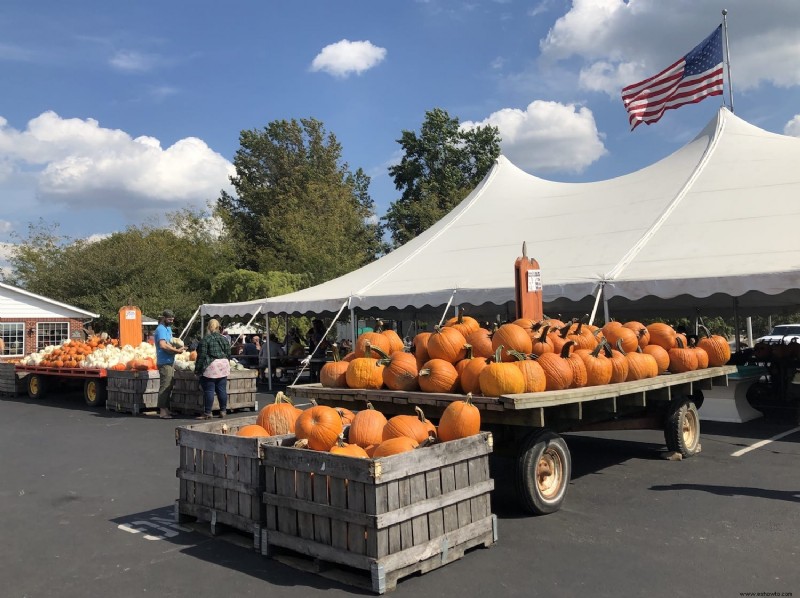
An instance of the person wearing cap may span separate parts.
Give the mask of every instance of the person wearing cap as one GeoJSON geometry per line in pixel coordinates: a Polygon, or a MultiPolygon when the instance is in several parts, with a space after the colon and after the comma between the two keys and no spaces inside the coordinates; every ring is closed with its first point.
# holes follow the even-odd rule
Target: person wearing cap
{"type": "Polygon", "coordinates": [[[156,362],[159,373],[159,382],[158,401],[159,417],[163,419],[171,419],[172,415],[169,409],[169,402],[174,382],[174,367],[175,355],[184,352],[184,348],[177,348],[172,345],[172,326],[175,316],[171,310],[166,309],[162,312],[159,324],[154,333],[154,340],[156,351],[156,362]]]}

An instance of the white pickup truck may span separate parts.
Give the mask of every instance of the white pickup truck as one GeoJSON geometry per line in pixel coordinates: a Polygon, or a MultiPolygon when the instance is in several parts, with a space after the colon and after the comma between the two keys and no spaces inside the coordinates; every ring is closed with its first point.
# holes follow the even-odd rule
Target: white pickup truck
{"type": "Polygon", "coordinates": [[[783,324],[772,327],[773,328],[769,334],[756,339],[756,343],[762,343],[773,344],[782,343],[787,344],[794,340],[800,343],[800,324],[783,324]]]}

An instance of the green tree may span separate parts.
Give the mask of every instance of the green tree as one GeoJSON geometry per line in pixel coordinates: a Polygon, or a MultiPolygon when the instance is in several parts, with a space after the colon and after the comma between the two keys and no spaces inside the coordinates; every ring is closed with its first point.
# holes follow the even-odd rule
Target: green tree
{"type": "Polygon", "coordinates": [[[223,192],[217,202],[217,212],[225,223],[237,256],[237,267],[254,271],[279,271],[307,275],[309,284],[316,284],[351,271],[375,259],[380,232],[379,224],[374,218],[374,207],[367,191],[369,180],[360,170],[353,174],[341,160],[341,147],[333,134],[326,132],[322,123],[314,119],[272,121],[262,130],[244,130],[240,135],[240,148],[233,159],[237,174],[231,179],[237,195],[223,192]]]}
{"type": "Polygon", "coordinates": [[[500,153],[500,138],[497,128],[490,126],[465,129],[460,126],[458,118],[452,117],[444,110],[438,108],[427,112],[419,135],[412,131],[403,131],[399,142],[405,154],[400,163],[389,168],[389,173],[394,179],[396,189],[402,192],[402,197],[392,204],[383,219],[395,245],[404,244],[434,224],[461,202],[485,176],[500,153]]]}
{"type": "Polygon", "coordinates": [[[239,269],[221,272],[215,276],[211,283],[211,303],[227,303],[247,301],[290,293],[308,286],[307,276],[300,274],[294,274],[283,272],[272,272],[262,273],[239,269]]]}
{"type": "Polygon", "coordinates": [[[97,241],[73,240],[58,235],[56,226],[49,226],[43,222],[29,227],[28,237],[19,241],[9,261],[12,267],[11,282],[32,292],[100,314],[99,326],[111,332],[116,330],[119,307],[130,304],[138,306],[146,315],[156,315],[167,307],[175,311],[179,325],[187,320],[200,304],[208,300],[211,293],[211,281],[219,272],[229,270],[232,266],[222,242],[194,227],[200,220],[200,215],[174,214],[175,225],[168,229],[150,226],[132,227],[97,241]]]}

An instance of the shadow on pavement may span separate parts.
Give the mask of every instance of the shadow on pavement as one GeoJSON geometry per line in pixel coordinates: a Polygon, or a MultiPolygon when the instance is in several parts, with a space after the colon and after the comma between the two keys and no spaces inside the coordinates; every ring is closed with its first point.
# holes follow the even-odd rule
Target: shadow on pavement
{"type": "Polygon", "coordinates": [[[762,488],[726,486],[698,484],[671,484],[673,485],[651,486],[650,489],[657,491],[677,491],[690,490],[706,492],[720,496],[732,497],[737,496],[746,496],[800,503],[800,490],[794,491],[789,491],[771,490],[762,488]]]}

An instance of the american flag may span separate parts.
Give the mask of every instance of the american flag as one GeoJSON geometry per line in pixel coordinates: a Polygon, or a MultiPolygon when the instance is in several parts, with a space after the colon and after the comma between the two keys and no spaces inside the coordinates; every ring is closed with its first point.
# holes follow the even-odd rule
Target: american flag
{"type": "Polygon", "coordinates": [[[682,58],[656,75],[622,89],[623,102],[628,113],[632,131],[642,122],[649,124],[657,122],[666,110],[674,109],[686,104],[696,103],[710,96],[721,95],[723,90],[722,24],[714,32],[682,58]]]}

